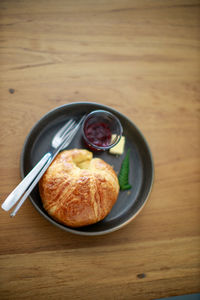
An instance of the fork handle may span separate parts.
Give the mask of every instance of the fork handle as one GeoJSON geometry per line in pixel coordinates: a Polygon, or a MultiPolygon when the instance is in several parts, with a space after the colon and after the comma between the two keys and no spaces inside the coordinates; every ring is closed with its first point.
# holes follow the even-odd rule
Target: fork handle
{"type": "Polygon", "coordinates": [[[3,203],[1,207],[6,211],[10,210],[17,202],[25,192],[36,176],[44,167],[52,156],[53,155],[49,152],[48,151],[36,165],[32,170],[21,182],[11,193],[6,199],[3,203]]]}

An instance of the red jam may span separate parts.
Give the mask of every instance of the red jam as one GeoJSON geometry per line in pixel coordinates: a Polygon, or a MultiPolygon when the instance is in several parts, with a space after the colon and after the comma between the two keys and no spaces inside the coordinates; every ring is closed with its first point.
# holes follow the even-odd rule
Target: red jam
{"type": "Polygon", "coordinates": [[[85,134],[88,140],[92,143],[97,146],[104,147],[106,147],[110,145],[111,137],[111,131],[109,127],[106,123],[100,122],[95,122],[97,123],[93,123],[85,127],[85,134]]]}

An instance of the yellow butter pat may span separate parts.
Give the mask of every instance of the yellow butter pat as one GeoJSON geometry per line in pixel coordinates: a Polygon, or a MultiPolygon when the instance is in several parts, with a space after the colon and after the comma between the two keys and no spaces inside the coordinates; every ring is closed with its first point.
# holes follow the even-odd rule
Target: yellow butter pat
{"type": "MultiPolygon", "coordinates": [[[[120,140],[115,146],[110,149],[109,150],[110,153],[113,154],[119,154],[119,155],[123,154],[124,150],[125,141],[125,137],[123,135],[120,140]]],[[[112,135],[112,141],[115,137],[115,135],[112,135]]]]}

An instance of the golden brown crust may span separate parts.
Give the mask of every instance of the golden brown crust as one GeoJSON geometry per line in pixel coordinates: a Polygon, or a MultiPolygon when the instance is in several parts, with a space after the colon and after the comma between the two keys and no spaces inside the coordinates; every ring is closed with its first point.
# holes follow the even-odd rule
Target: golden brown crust
{"type": "Polygon", "coordinates": [[[80,149],[64,150],[59,154],[47,170],[43,176],[39,183],[39,189],[44,208],[52,217],[61,223],[71,227],[79,227],[95,223],[101,220],[107,216],[117,199],[119,191],[119,183],[115,172],[112,167],[101,159],[93,157],[92,153],[87,150],[80,149]]]}

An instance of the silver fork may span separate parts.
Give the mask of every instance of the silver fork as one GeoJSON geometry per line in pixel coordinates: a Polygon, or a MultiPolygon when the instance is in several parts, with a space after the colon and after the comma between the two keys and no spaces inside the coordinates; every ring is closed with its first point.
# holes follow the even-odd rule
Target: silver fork
{"type": "Polygon", "coordinates": [[[17,212],[25,201],[31,192],[37,184],[47,169],[60,151],[69,145],[76,134],[82,123],[85,117],[84,115],[78,123],[73,120],[69,120],[56,134],[52,140],[51,145],[54,149],[45,154],[42,158],[36,165],[27,175],[22,181],[11,193],[6,199],[3,203],[1,207],[6,211],[10,210],[18,201],[18,203],[15,208],[9,216],[15,216],[17,212]]]}

